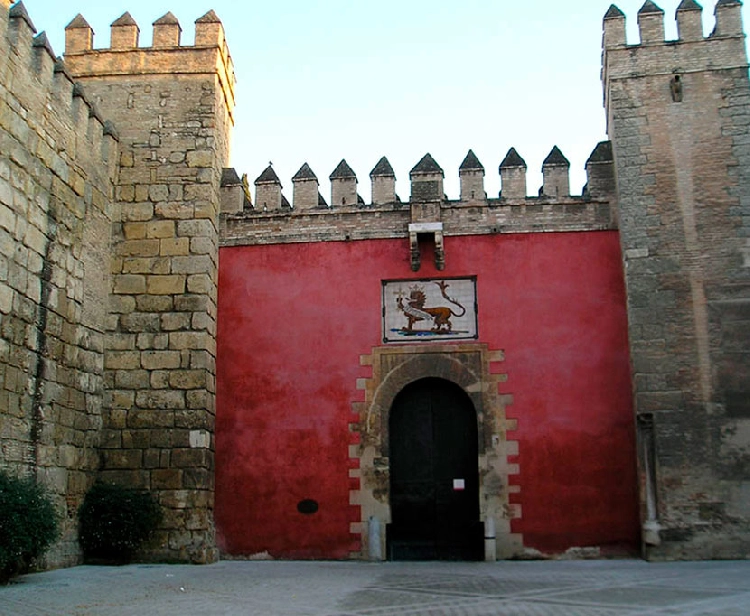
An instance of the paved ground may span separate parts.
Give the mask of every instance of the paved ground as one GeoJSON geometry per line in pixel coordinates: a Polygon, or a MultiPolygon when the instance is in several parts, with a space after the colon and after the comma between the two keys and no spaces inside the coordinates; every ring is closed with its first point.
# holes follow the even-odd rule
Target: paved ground
{"type": "Polygon", "coordinates": [[[397,615],[420,616],[623,616],[627,615],[696,616],[701,615],[750,616],[750,561],[652,564],[633,560],[629,561],[586,561],[471,563],[434,563],[224,562],[206,567],[137,565],[122,567],[82,567],[26,576],[7,587],[0,587],[0,612],[1,616],[49,615],[231,615],[376,616],[397,615]]]}

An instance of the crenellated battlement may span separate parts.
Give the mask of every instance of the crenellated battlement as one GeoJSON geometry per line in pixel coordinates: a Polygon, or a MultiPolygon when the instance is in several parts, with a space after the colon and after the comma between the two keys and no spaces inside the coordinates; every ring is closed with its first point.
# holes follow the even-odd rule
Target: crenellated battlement
{"type": "MultiPolygon", "coordinates": [[[[410,197],[407,202],[429,202],[500,206],[522,204],[530,200],[608,199],[612,193],[612,184],[600,180],[600,167],[590,164],[593,157],[597,157],[597,165],[612,165],[611,148],[605,148],[610,157],[605,161],[600,153],[604,150],[601,143],[586,164],[588,182],[580,196],[571,195],[569,178],[570,162],[556,145],[542,163],[543,185],[535,196],[528,197],[526,182],[526,163],[514,147],[510,149],[498,167],[501,180],[501,191],[497,198],[488,198],[484,185],[485,169],[473,151],[469,150],[458,170],[461,190],[458,199],[450,199],[443,191],[444,170],[428,152],[410,171],[410,197]]],[[[252,204],[244,197],[228,201],[222,211],[226,214],[242,214],[248,216],[283,210],[291,214],[313,209],[320,210],[382,206],[403,207],[404,203],[395,190],[396,175],[387,157],[382,157],[369,174],[371,182],[371,199],[368,203],[357,191],[358,182],[357,175],[344,158],[330,174],[330,201],[321,193],[319,178],[306,162],[292,178],[293,196],[291,203],[282,195],[282,183],[270,164],[255,181],[256,197],[252,204]]]]}
{"type": "Polygon", "coordinates": [[[7,51],[0,54],[0,69],[10,63],[15,79],[10,108],[21,113],[31,125],[38,125],[56,143],[56,151],[49,156],[75,162],[81,166],[90,165],[93,173],[104,174],[99,180],[106,183],[112,181],[118,160],[117,133],[111,123],[107,123],[80,86],[76,86],[67,67],[56,55],[49,42],[45,32],[38,33],[23,3],[18,2],[9,7],[7,0],[3,0],[3,6],[0,10],[0,40],[7,51]]]}
{"type": "Polygon", "coordinates": [[[176,17],[170,12],[153,22],[153,34],[152,45],[148,47],[139,46],[140,28],[128,11],[111,24],[110,46],[106,48],[95,48],[95,33],[84,17],[80,13],[66,27],[65,59],[78,78],[105,78],[117,76],[154,75],[218,75],[229,116],[233,118],[235,99],[235,73],[225,36],[223,26],[213,9],[195,21],[195,40],[193,45],[184,45],[181,41],[182,28],[176,17]]]}
{"type": "Polygon", "coordinates": [[[480,234],[600,230],[617,228],[614,216],[615,187],[611,144],[603,142],[596,147],[586,163],[588,183],[580,196],[571,196],[569,188],[569,161],[555,145],[543,163],[544,183],[537,196],[526,196],[526,163],[512,147],[499,166],[503,190],[497,198],[488,198],[484,187],[485,169],[473,151],[469,151],[458,170],[461,187],[460,198],[452,200],[443,192],[444,169],[427,153],[410,171],[411,198],[403,202],[395,190],[396,176],[387,158],[381,158],[370,173],[372,197],[368,204],[357,192],[357,175],[344,158],[330,174],[331,198],[327,201],[321,192],[318,177],[306,162],[292,178],[294,195],[291,203],[282,193],[282,183],[270,164],[255,181],[255,200],[250,199],[246,181],[242,181],[233,169],[225,170],[222,185],[222,210],[220,234],[222,245],[231,245],[389,238],[409,235],[412,228],[425,228],[442,236],[480,234]]]}
{"type": "Polygon", "coordinates": [[[738,0],[719,0],[714,8],[715,24],[709,36],[703,36],[703,8],[694,0],[682,0],[675,12],[679,39],[672,41],[666,40],[664,25],[665,12],[651,0],[647,0],[638,13],[640,40],[639,44],[628,44],[626,33],[626,15],[617,7],[612,4],[603,19],[602,80],[605,106],[609,123],[613,82],[647,77],[663,79],[662,96],[681,103],[687,90],[692,90],[696,83],[693,77],[709,71],[742,69],[746,71],[748,66],[741,12],[742,3],[738,0]]]}
{"type": "Polygon", "coordinates": [[[675,12],[678,35],[678,40],[667,40],[665,36],[665,11],[651,0],[647,0],[637,14],[640,41],[636,44],[628,43],[626,33],[626,15],[615,5],[611,5],[603,19],[603,68],[602,77],[604,86],[605,106],[608,106],[608,83],[614,80],[635,78],[647,75],[667,75],[676,77],[673,87],[679,97],[681,75],[719,69],[747,68],[747,59],[741,11],[742,3],[738,0],[719,0],[714,7],[715,22],[710,34],[704,37],[703,7],[694,0],[682,0],[675,12]]]}
{"type": "Polygon", "coordinates": [[[604,17],[604,38],[603,45],[606,50],[621,47],[638,47],[721,39],[739,37],[744,38],[741,10],[742,2],[738,0],[718,0],[714,8],[715,24],[709,36],[703,36],[703,7],[695,0],[682,0],[674,13],[678,31],[678,38],[675,42],[666,40],[664,27],[665,11],[651,0],[646,0],[637,15],[640,40],[638,44],[628,45],[625,26],[626,16],[615,4],[611,5],[604,17]]]}

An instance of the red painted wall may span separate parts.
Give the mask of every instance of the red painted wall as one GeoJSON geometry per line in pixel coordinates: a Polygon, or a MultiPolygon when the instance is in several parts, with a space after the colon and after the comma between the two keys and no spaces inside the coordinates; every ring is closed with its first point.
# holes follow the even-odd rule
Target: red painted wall
{"type": "Polygon", "coordinates": [[[349,505],[349,459],[351,403],[363,399],[355,380],[371,376],[358,360],[381,343],[381,280],[477,275],[480,342],[507,352],[502,369],[509,377],[501,391],[515,396],[507,416],[518,419],[518,430],[508,436],[519,442],[520,475],[512,478],[522,489],[511,501],[522,505],[522,518],[513,523],[513,531],[523,533],[526,546],[549,552],[586,545],[638,546],[634,433],[627,339],[625,301],[618,235],[614,232],[453,237],[445,240],[447,268],[439,273],[428,258],[416,275],[410,270],[408,240],[390,240],[221,248],[218,324],[216,445],[216,520],[220,547],[230,554],[245,555],[267,551],[276,558],[345,558],[360,546],[349,532],[349,522],[359,521],[359,509],[349,505]],[[296,504],[304,499],[318,500],[320,511],[311,517],[298,513],[296,504]]]}

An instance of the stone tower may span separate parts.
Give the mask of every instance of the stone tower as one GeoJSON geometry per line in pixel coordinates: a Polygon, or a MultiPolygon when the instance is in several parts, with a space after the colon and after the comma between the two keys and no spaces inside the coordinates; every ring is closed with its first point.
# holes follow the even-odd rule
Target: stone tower
{"type": "Polygon", "coordinates": [[[701,6],[692,0],[683,0],[676,12],[679,40],[664,41],[664,11],[648,0],[639,12],[640,45],[627,45],[624,14],[613,5],[604,18],[603,84],[608,124],[615,162],[621,239],[627,286],[630,342],[639,437],[644,550],[648,558],[733,558],[750,556],[748,497],[750,490],[750,453],[746,448],[750,419],[750,88],[739,0],[719,0],[715,6],[716,25],[710,36],[703,37],[701,6]]]}
{"type": "Polygon", "coordinates": [[[121,129],[120,177],[116,180],[111,299],[105,346],[105,398],[103,407],[102,468],[103,478],[150,489],[165,507],[165,520],[153,558],[209,563],[217,558],[213,525],[214,473],[215,351],[218,244],[217,224],[222,170],[227,165],[234,104],[234,73],[221,23],[212,10],[196,21],[195,45],[180,46],[180,25],[170,13],[154,23],[153,47],[138,47],[139,28],[128,12],[112,24],[111,48],[94,49],[92,30],[80,14],[66,28],[65,66],[105,116],[121,129]]]}

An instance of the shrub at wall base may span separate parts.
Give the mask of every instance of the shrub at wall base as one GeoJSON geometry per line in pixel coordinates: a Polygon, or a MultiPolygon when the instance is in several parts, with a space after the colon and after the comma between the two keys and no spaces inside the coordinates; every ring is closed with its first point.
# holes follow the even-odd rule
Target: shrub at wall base
{"type": "Polygon", "coordinates": [[[33,478],[17,478],[0,469],[0,584],[5,584],[12,577],[28,570],[34,563],[58,537],[59,524],[57,515],[51,500],[42,486],[38,485],[33,478]]]}
{"type": "Polygon", "coordinates": [[[103,563],[120,564],[129,562],[137,551],[152,535],[162,520],[161,508],[150,493],[113,484],[97,483],[88,492],[79,511],[79,539],[86,561],[103,563]]]}

